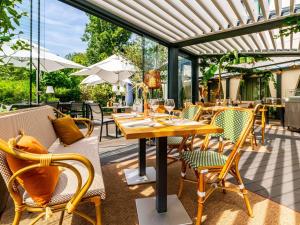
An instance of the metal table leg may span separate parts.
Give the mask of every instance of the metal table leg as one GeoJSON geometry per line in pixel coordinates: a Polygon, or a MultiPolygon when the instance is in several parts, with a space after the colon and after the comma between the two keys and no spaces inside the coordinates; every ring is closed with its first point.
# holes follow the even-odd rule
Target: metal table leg
{"type": "Polygon", "coordinates": [[[157,179],[156,186],[156,197],[136,199],[137,212],[139,221],[139,225],[176,225],[193,224],[182,204],[176,195],[167,195],[167,137],[161,137],[156,139],[156,175],[157,179]]]}
{"type": "Polygon", "coordinates": [[[134,185],[147,183],[151,183],[156,181],[156,172],[154,167],[146,167],[146,139],[139,139],[139,152],[138,156],[139,162],[139,168],[137,169],[124,169],[124,171],[126,179],[128,185],[134,185]]]}

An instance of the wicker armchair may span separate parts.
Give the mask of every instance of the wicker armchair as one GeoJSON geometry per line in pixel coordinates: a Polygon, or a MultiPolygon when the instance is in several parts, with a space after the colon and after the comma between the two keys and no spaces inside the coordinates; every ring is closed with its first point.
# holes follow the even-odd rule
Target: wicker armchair
{"type": "MultiPolygon", "coordinates": [[[[225,109],[216,113],[212,120],[212,124],[224,128],[224,133],[216,134],[224,139],[228,139],[235,144],[228,157],[219,152],[203,150],[195,151],[186,151],[182,153],[182,163],[180,185],[178,196],[180,197],[182,193],[184,181],[194,182],[198,185],[197,189],[198,201],[198,208],[196,225],[200,225],[203,211],[204,203],[213,192],[218,188],[222,189],[224,193],[225,190],[237,192],[242,194],[249,214],[252,218],[253,214],[247,194],[247,190],[246,190],[241,177],[238,166],[240,157],[239,149],[251,131],[253,120],[253,111],[248,109],[234,108],[236,109],[225,109]],[[229,173],[238,181],[238,188],[225,187],[225,180],[228,174],[229,173]],[[197,181],[195,181],[186,177],[186,172],[188,166],[196,173],[197,181]],[[210,181],[211,185],[206,191],[206,185],[207,181],[204,175],[208,173],[216,175],[214,179],[210,181]]],[[[185,136],[183,142],[189,138],[185,136]]]]}
{"type": "MultiPolygon", "coordinates": [[[[1,139],[0,140],[0,172],[5,182],[10,195],[13,200],[15,208],[15,213],[13,225],[18,225],[21,219],[22,213],[26,211],[37,213],[39,214],[34,218],[30,224],[34,224],[44,217],[47,219],[55,212],[61,212],[61,215],[59,223],[61,225],[64,217],[64,212],[77,214],[85,219],[92,224],[101,225],[101,212],[100,208],[101,200],[105,198],[105,194],[104,190],[100,188],[100,180],[98,179],[101,175],[101,171],[96,173],[92,162],[84,154],[78,154],[86,152],[87,148],[78,153],[67,153],[70,149],[60,146],[61,151],[47,154],[34,154],[15,149],[10,148],[7,142],[1,139]],[[50,201],[44,206],[37,205],[18,183],[17,177],[30,170],[41,167],[47,167],[49,166],[57,166],[63,169],[62,170],[58,183],[50,201]],[[13,175],[8,166],[6,159],[6,154],[10,154],[19,159],[30,161],[35,163],[17,171],[13,175]],[[77,211],[77,206],[86,202],[90,202],[94,203],[96,210],[96,220],[82,212],[77,211]]],[[[74,119],[76,122],[83,123],[87,126],[88,130],[86,136],[90,135],[93,129],[92,123],[86,119],[74,119]]],[[[55,109],[59,116],[65,116],[65,115],[55,109]]]]}

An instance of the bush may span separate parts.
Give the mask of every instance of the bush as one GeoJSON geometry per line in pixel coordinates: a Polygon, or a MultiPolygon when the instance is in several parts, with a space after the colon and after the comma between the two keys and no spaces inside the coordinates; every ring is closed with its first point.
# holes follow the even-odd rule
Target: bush
{"type": "MultiPolygon", "coordinates": [[[[27,80],[14,80],[16,81],[10,80],[3,80],[1,81],[0,82],[0,103],[7,104],[11,104],[23,102],[28,102],[29,100],[29,81],[27,80]]],[[[32,97],[35,99],[35,88],[34,86],[32,87],[33,91],[32,97]]]]}
{"type": "Polygon", "coordinates": [[[63,102],[74,101],[79,101],[81,100],[80,95],[81,97],[80,89],[78,88],[74,88],[70,89],[66,88],[56,88],[55,91],[55,97],[60,100],[59,101],[63,102]]]}
{"type": "Polygon", "coordinates": [[[106,105],[110,98],[112,98],[113,94],[112,90],[112,86],[109,84],[104,84],[106,83],[98,85],[97,85],[92,88],[91,91],[91,96],[93,101],[97,102],[102,106],[106,106],[106,105]]]}

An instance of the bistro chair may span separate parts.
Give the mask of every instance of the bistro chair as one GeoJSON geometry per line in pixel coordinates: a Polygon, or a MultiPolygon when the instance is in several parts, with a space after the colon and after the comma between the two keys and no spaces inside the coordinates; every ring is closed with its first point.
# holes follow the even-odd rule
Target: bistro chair
{"type": "MultiPolygon", "coordinates": [[[[183,109],[180,115],[180,118],[183,119],[187,119],[191,120],[198,121],[201,115],[202,109],[201,111],[201,106],[197,105],[189,105],[188,107],[183,109]]],[[[179,136],[175,136],[173,137],[169,137],[167,138],[168,150],[168,155],[176,149],[178,150],[180,146],[183,139],[184,138],[179,136]]],[[[183,147],[183,150],[188,150],[192,151],[193,149],[194,136],[192,136],[185,144],[183,147]]],[[[177,161],[179,159],[169,156],[169,158],[177,161]]]]}
{"type": "Polygon", "coordinates": [[[72,117],[84,117],[84,104],[81,102],[71,102],[70,111],[71,118],[72,117]]]}
{"type": "MultiPolygon", "coordinates": [[[[217,189],[232,191],[242,194],[249,214],[253,218],[253,213],[250,204],[247,193],[240,174],[238,166],[240,157],[240,148],[243,143],[251,131],[254,117],[253,115],[253,111],[249,109],[235,108],[230,109],[223,109],[216,113],[212,120],[211,124],[220,127],[224,129],[223,133],[217,134],[213,134],[213,136],[218,136],[231,141],[234,145],[229,155],[228,156],[224,155],[222,151],[214,151],[206,149],[194,151],[183,151],[181,157],[182,163],[180,185],[178,196],[180,197],[183,191],[183,185],[185,181],[193,182],[197,183],[198,207],[196,225],[200,225],[203,211],[204,203],[213,192],[217,189]],[[238,182],[238,188],[225,187],[225,180],[229,172],[238,182]],[[186,173],[187,167],[190,167],[194,172],[197,178],[197,182],[186,177],[186,173]],[[208,173],[216,176],[210,180],[210,185],[208,189],[206,186],[207,182],[205,176],[208,173]]],[[[184,137],[183,143],[188,140],[188,137],[184,137]]],[[[211,134],[206,136],[207,137],[211,136],[211,134]]]]}
{"type": "MultiPolygon", "coordinates": [[[[104,116],[102,108],[100,104],[94,103],[86,103],[87,109],[88,118],[89,118],[93,121],[94,125],[99,125],[100,127],[100,131],[99,140],[101,143],[102,137],[103,125],[107,126],[106,127],[106,136],[109,136],[108,131],[108,125],[111,124],[115,124],[114,120],[111,118],[104,118],[104,116]]],[[[118,136],[118,130],[116,125],[116,139],[118,136]]]]}

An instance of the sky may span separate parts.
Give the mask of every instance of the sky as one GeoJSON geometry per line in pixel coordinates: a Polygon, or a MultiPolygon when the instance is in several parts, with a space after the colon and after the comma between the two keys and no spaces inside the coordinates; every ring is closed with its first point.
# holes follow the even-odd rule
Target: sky
{"type": "MultiPolygon", "coordinates": [[[[88,43],[82,41],[81,38],[84,32],[86,23],[88,22],[88,16],[83,12],[57,0],[41,0],[41,46],[46,48],[50,50],[51,52],[63,57],[69,53],[80,52],[84,52],[88,43]]],[[[29,40],[30,36],[30,18],[28,12],[28,16],[22,19],[20,28],[20,30],[25,33],[21,35],[21,37],[29,40]]],[[[37,26],[37,0],[33,0],[33,40],[36,44],[38,37],[37,26]]],[[[29,12],[30,8],[29,0],[23,0],[20,10],[29,12]]]]}

